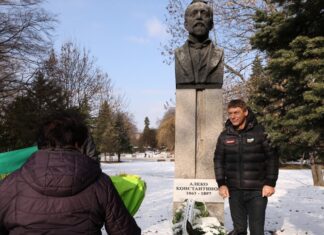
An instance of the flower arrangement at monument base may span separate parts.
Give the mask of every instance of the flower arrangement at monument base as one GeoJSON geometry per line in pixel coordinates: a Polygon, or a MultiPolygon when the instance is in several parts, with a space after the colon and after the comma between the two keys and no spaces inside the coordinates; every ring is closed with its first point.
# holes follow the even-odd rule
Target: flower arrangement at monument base
{"type": "Polygon", "coordinates": [[[216,217],[210,217],[210,213],[208,211],[205,203],[191,200],[185,200],[179,207],[175,212],[173,220],[173,235],[181,235],[185,234],[192,235],[226,235],[225,227],[219,221],[216,217]]]}

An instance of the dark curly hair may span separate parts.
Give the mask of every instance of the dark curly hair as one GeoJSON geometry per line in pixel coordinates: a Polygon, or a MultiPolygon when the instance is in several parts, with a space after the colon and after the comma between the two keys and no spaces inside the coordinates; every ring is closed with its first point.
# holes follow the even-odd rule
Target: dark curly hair
{"type": "Polygon", "coordinates": [[[37,143],[39,149],[46,148],[63,148],[69,146],[75,146],[75,144],[81,147],[88,135],[88,129],[82,116],[78,111],[74,110],[66,110],[64,111],[57,111],[48,115],[44,120],[39,130],[39,133],[37,143]]]}

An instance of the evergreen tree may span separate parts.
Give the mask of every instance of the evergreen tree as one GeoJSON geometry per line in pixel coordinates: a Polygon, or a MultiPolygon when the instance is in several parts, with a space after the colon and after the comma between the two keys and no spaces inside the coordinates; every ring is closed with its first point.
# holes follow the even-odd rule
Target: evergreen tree
{"type": "Polygon", "coordinates": [[[2,147],[6,145],[7,150],[25,147],[35,144],[37,132],[44,116],[57,110],[62,110],[66,109],[66,105],[63,92],[60,86],[56,84],[56,82],[45,79],[43,73],[38,71],[35,79],[32,83],[31,88],[26,93],[19,96],[9,105],[8,105],[4,111],[3,129],[1,130],[3,137],[2,147]]]}
{"type": "Polygon", "coordinates": [[[107,101],[104,101],[101,105],[99,112],[99,114],[96,121],[96,125],[94,131],[94,139],[97,147],[99,151],[105,154],[112,154],[114,151],[114,143],[113,139],[114,135],[115,135],[113,126],[114,126],[113,110],[110,106],[107,101]]]}
{"type": "Polygon", "coordinates": [[[324,64],[324,16],[322,12],[324,8],[324,2],[320,0],[299,0],[295,1],[281,0],[274,0],[281,6],[276,13],[257,12],[255,19],[257,31],[251,42],[255,48],[266,52],[269,60],[264,79],[258,83],[256,91],[252,99],[256,108],[262,112],[261,119],[274,143],[279,149],[282,157],[300,158],[302,156],[315,156],[323,159],[323,142],[324,86],[323,82],[324,64]]]}
{"type": "Polygon", "coordinates": [[[94,118],[92,118],[91,112],[91,108],[87,98],[85,98],[81,104],[80,107],[78,107],[79,112],[85,117],[85,121],[88,127],[89,125],[90,129],[91,131],[92,129],[95,124],[94,118]]]}
{"type": "Polygon", "coordinates": [[[130,143],[133,149],[134,146],[138,146],[138,140],[137,136],[138,132],[136,125],[134,123],[133,116],[127,112],[123,112],[124,121],[126,130],[127,130],[129,138],[130,138],[130,143]]]}
{"type": "Polygon", "coordinates": [[[114,125],[114,135],[113,142],[114,152],[117,154],[118,158],[118,162],[120,162],[121,153],[130,152],[131,152],[132,148],[130,141],[129,133],[127,129],[127,126],[125,122],[124,114],[120,112],[118,112],[116,116],[116,119],[114,125]]]}
{"type": "Polygon", "coordinates": [[[150,136],[150,126],[149,128],[150,122],[148,117],[145,117],[144,122],[144,128],[141,136],[140,145],[141,148],[146,148],[150,146],[149,144],[150,140],[149,142],[150,136]]]}
{"type": "Polygon", "coordinates": [[[143,132],[141,136],[140,143],[140,148],[144,149],[147,148],[156,148],[157,144],[156,137],[156,132],[158,132],[154,129],[149,128],[150,122],[148,117],[145,117],[144,122],[144,127],[143,132]]]}
{"type": "Polygon", "coordinates": [[[157,137],[156,139],[157,133],[157,129],[153,128],[151,128],[149,134],[149,138],[148,147],[149,145],[152,149],[156,149],[157,145],[157,137]]]}
{"type": "Polygon", "coordinates": [[[248,98],[247,100],[248,104],[257,114],[262,113],[262,111],[258,105],[255,104],[257,103],[261,103],[264,99],[265,92],[262,90],[267,82],[267,78],[265,74],[264,68],[263,68],[261,59],[257,56],[256,56],[252,64],[252,72],[249,79],[246,84],[246,89],[248,94],[248,98]]]}
{"type": "Polygon", "coordinates": [[[324,35],[324,17],[323,13],[324,5],[324,1],[320,0],[272,0],[272,2],[277,4],[277,11],[273,11],[271,12],[258,10],[255,15],[255,26],[257,31],[251,40],[252,46],[257,49],[264,51],[270,56],[278,50],[283,49],[290,49],[290,44],[296,37],[301,36],[315,37],[324,35]]]}

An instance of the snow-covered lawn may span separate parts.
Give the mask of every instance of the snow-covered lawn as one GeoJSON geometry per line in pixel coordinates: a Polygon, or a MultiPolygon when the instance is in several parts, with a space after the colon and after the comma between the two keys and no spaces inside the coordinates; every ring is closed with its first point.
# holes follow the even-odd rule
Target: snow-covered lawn
{"type": "Polygon", "coordinates": [[[309,235],[320,235],[324,234],[324,187],[314,187],[310,170],[280,170],[276,190],[276,194],[270,198],[267,211],[266,226],[267,230],[273,230],[277,231],[277,234],[294,235],[308,234],[309,235]]]}
{"type": "MultiPolygon", "coordinates": [[[[276,189],[276,194],[271,197],[268,204],[265,229],[269,231],[275,231],[279,235],[299,235],[303,234],[312,235],[320,235],[324,234],[324,188],[316,187],[312,187],[312,178],[310,170],[280,170],[279,178],[276,189]]],[[[147,187],[146,195],[141,207],[135,216],[136,221],[142,230],[142,234],[152,234],[171,235],[172,206],[172,193],[174,173],[174,162],[136,161],[128,162],[108,164],[102,164],[103,171],[111,175],[123,173],[136,174],[142,177],[146,181],[147,187]]],[[[225,227],[229,232],[232,228],[232,224],[229,213],[228,200],[225,200],[225,227]]]]}

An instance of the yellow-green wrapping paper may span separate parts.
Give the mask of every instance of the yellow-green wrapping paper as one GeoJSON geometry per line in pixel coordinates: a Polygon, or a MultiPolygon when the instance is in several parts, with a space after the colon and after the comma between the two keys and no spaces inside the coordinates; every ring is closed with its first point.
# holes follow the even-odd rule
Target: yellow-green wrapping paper
{"type": "Polygon", "coordinates": [[[135,214],[139,208],[144,198],[146,189],[146,185],[145,183],[139,176],[135,175],[120,175],[118,176],[110,176],[111,179],[114,185],[122,199],[124,203],[131,215],[135,214]]]}
{"type": "MultiPolygon", "coordinates": [[[[117,176],[110,176],[111,179],[114,185],[117,190],[130,214],[133,215],[137,212],[144,198],[146,189],[146,185],[144,181],[137,175],[132,175],[125,174],[117,176]]],[[[0,153],[0,180],[4,178],[5,176],[18,169],[23,165],[32,154],[38,150],[36,146],[31,147],[13,151],[2,153],[0,153]]]]}

